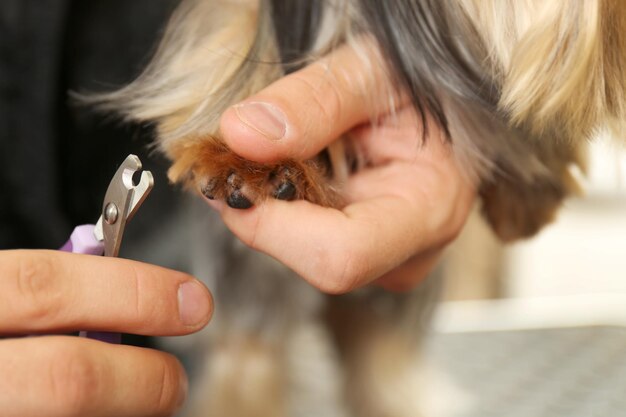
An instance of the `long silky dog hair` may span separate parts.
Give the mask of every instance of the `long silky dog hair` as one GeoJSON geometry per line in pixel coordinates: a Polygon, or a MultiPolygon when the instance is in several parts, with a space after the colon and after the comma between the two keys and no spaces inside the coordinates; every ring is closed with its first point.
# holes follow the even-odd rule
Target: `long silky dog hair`
{"type": "MultiPolygon", "coordinates": [[[[576,165],[584,170],[583,157],[586,140],[605,127],[618,134],[623,134],[626,108],[626,55],[626,11],[619,0],[583,0],[572,2],[533,0],[289,0],[186,0],[172,19],[157,55],[141,77],[119,92],[98,97],[133,120],[156,122],[159,147],[175,161],[169,176],[175,181],[184,180],[203,190],[210,178],[227,175],[207,167],[219,165],[219,158],[229,154],[219,139],[218,121],[223,109],[343,43],[354,43],[359,36],[371,36],[380,47],[381,56],[363,64],[383,66],[399,88],[409,92],[416,110],[426,125],[426,112],[446,131],[456,156],[479,186],[483,212],[500,239],[508,240],[532,235],[551,219],[565,197],[578,189],[571,171],[576,165]]],[[[332,190],[318,185],[328,181],[316,174],[320,164],[302,164],[292,161],[310,179],[304,196],[321,204],[336,205],[332,190]]],[[[242,163],[242,170],[251,163],[227,156],[223,164],[242,163]]]]}

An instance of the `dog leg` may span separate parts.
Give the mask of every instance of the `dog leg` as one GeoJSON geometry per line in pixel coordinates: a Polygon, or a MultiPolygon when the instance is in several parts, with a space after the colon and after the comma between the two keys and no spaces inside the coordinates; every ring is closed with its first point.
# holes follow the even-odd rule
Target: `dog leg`
{"type": "Polygon", "coordinates": [[[439,292],[432,283],[407,294],[395,294],[372,289],[367,290],[372,292],[362,297],[338,297],[333,299],[329,312],[329,323],[334,332],[345,366],[346,373],[345,394],[354,417],[419,417],[422,413],[421,399],[423,388],[420,372],[421,364],[420,350],[421,338],[425,331],[423,324],[428,321],[434,300],[434,294],[439,292]]]}
{"type": "Polygon", "coordinates": [[[206,357],[205,370],[199,380],[195,381],[194,391],[196,395],[190,399],[190,403],[184,415],[191,417],[286,417],[285,371],[280,348],[250,336],[239,335],[223,339],[213,347],[213,352],[206,357]]]}

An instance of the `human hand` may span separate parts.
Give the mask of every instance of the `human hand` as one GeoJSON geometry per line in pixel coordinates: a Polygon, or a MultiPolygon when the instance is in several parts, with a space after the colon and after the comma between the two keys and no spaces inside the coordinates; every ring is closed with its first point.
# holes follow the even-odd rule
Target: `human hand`
{"type": "Polygon", "coordinates": [[[391,87],[386,73],[375,65],[367,65],[351,47],[344,46],[325,58],[277,81],[255,95],[228,109],[221,118],[221,132],[229,147],[244,158],[260,162],[272,162],[287,158],[304,159],[311,157],[348,132],[367,157],[368,167],[349,178],[344,191],[348,204],[341,210],[320,207],[305,201],[286,202],[270,199],[250,210],[235,210],[217,201],[208,202],[220,212],[227,226],[245,243],[278,259],[315,286],[328,293],[343,293],[373,282],[391,290],[411,289],[433,269],[444,247],[457,236],[467,218],[475,197],[475,187],[460,171],[450,145],[432,119],[428,125],[425,143],[421,144],[424,125],[408,99],[399,94],[390,97],[391,87]],[[393,112],[390,103],[396,103],[393,112]]]}
{"type": "Polygon", "coordinates": [[[190,275],[128,260],[49,251],[0,251],[0,334],[9,337],[0,340],[0,408],[3,417],[91,416],[143,417],[172,415],[185,398],[187,389],[186,376],[180,363],[171,355],[154,350],[106,343],[78,337],[49,335],[39,337],[9,338],[14,335],[47,334],[87,330],[121,332],[148,335],[182,335],[198,331],[207,324],[212,313],[212,299],[207,289],[190,275]]]}

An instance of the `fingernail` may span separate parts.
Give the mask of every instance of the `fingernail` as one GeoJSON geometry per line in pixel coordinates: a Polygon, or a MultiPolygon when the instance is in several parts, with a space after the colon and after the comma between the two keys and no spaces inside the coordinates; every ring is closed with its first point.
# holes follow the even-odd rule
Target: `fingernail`
{"type": "Polygon", "coordinates": [[[206,288],[199,283],[194,281],[188,281],[180,285],[178,292],[179,312],[182,323],[187,326],[194,326],[202,322],[206,321],[211,311],[211,301],[206,288]]]}
{"type": "Polygon", "coordinates": [[[279,140],[283,138],[286,132],[286,118],[283,112],[278,108],[270,104],[258,102],[252,102],[234,106],[234,109],[238,117],[244,124],[257,131],[267,138],[273,140],[279,140]]]}

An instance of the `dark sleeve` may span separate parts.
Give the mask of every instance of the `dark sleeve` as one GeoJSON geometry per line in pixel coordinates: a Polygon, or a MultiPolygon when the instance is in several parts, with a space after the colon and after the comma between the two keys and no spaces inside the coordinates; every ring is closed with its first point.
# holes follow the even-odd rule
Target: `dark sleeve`
{"type": "Polygon", "coordinates": [[[129,230],[129,239],[165,219],[176,200],[164,177],[165,162],[149,154],[147,146],[151,135],[149,126],[125,126],[110,115],[98,114],[91,109],[75,105],[68,98],[68,91],[104,91],[123,85],[137,75],[151,54],[163,27],[178,0],[1,0],[0,5],[0,248],[57,248],[64,242],[75,225],[96,222],[107,185],[118,164],[130,153],[138,154],[146,167],[155,173],[157,186],[129,230]]]}

